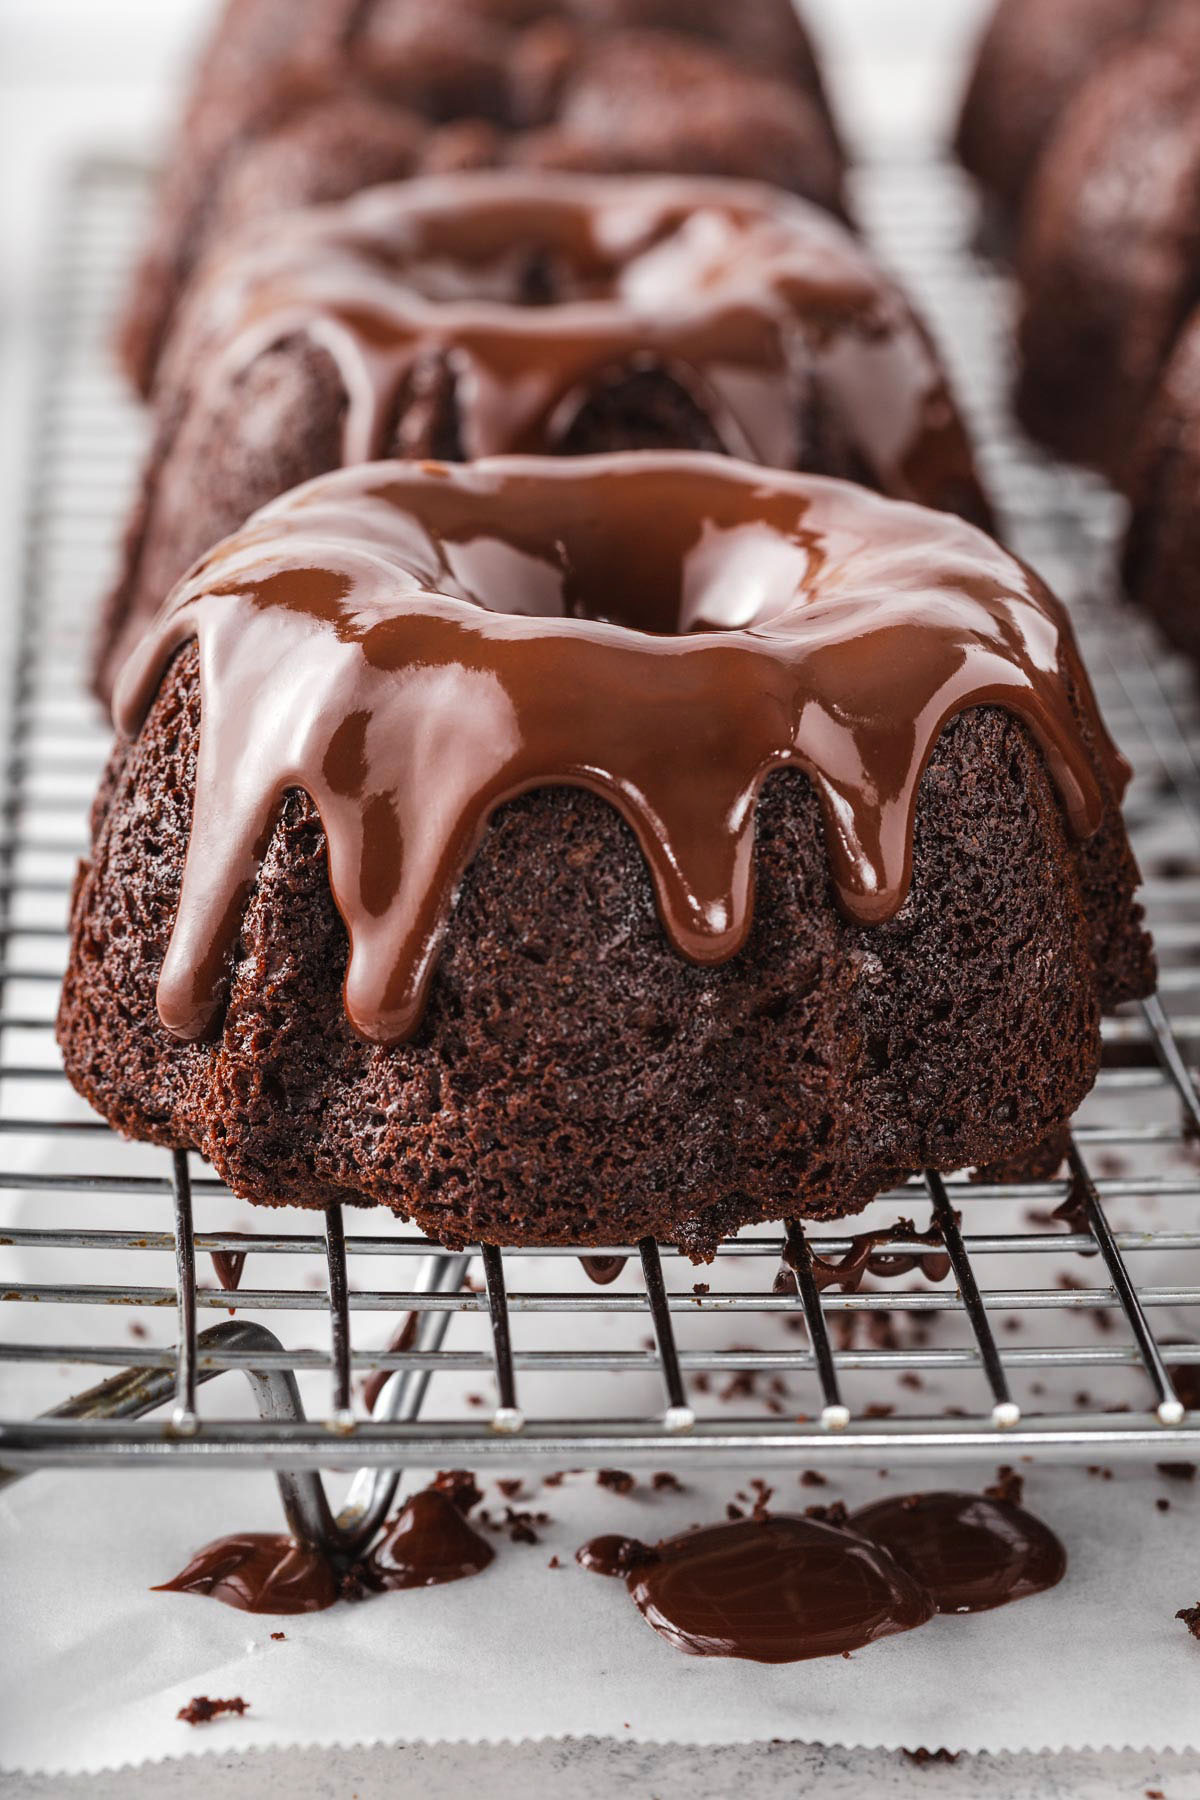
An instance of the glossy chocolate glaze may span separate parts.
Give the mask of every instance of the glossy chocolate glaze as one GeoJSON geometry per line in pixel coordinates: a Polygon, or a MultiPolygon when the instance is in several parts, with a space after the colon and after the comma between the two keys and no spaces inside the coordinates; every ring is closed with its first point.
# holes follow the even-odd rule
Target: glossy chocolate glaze
{"type": "MultiPolygon", "coordinates": [[[[415,1341],[419,1318],[416,1312],[406,1315],[390,1336],[385,1347],[388,1352],[399,1352],[411,1349],[415,1341]]],[[[380,1369],[372,1372],[365,1380],[363,1386],[363,1401],[367,1412],[373,1412],[381,1392],[395,1371],[380,1369]]]]}
{"type": "Polygon", "coordinates": [[[887,1498],[851,1513],[848,1528],[883,1546],[931,1594],[939,1611],[961,1613],[988,1610],[1056,1586],[1066,1571],[1066,1553],[1060,1541],[1046,1525],[1013,1502],[960,1492],[929,1492],[887,1498]]]}
{"type": "Polygon", "coordinates": [[[965,436],[929,341],[898,288],[883,276],[853,237],[817,208],[764,186],[716,179],[594,177],[504,170],[425,179],[372,190],[343,205],[296,213],[214,263],[201,281],[172,355],[181,379],[225,385],[272,345],[301,333],[334,358],[347,396],[342,453],[345,464],[378,459],[395,440],[395,420],[423,435],[419,395],[445,392],[434,371],[449,378],[463,457],[557,450],[589,396],[612,379],[650,366],[686,390],[727,452],[779,468],[813,466],[812,430],[833,434],[843,459],[883,492],[987,519],[965,436]]]}
{"type": "Polygon", "coordinates": [[[318,478],[264,509],[184,579],[124,668],[115,703],[119,727],[136,734],[174,650],[199,639],[202,723],[190,844],[176,919],[157,989],[160,1019],[180,1039],[198,1039],[216,1027],[243,909],[286,791],[309,793],[326,832],[332,893],[350,935],[344,1002],[351,1025],[368,1041],[393,1045],[417,1029],[454,893],[495,808],[528,790],[559,783],[589,788],[612,802],[638,836],[667,936],[680,955],[711,966],[744,946],[753,914],[755,798],[770,771],[789,764],[808,772],[820,800],[835,896],[851,920],[870,926],[894,916],[908,892],[919,779],[944,723],[967,707],[1001,705],[1025,723],[1040,746],[1074,834],[1087,837],[1102,821],[1104,781],[1120,793],[1127,773],[1099,718],[1064,611],[1037,579],[980,532],[947,515],[895,504],[841,481],[773,473],[715,456],[639,453],[582,459],[503,459],[471,465],[379,463],[318,478]]]}
{"type": "Polygon", "coordinates": [[[299,1544],[286,1534],[247,1532],[216,1540],[197,1553],[179,1575],[153,1590],[206,1595],[236,1609],[263,1614],[294,1614],[326,1610],[345,1592],[361,1598],[374,1592],[438,1585],[476,1575],[492,1563],[495,1551],[470,1525],[465,1515],[482,1495],[465,1471],[450,1471],[412,1495],[387,1525],[368,1557],[351,1563],[299,1544]]]}
{"type": "Polygon", "coordinates": [[[228,1291],[236,1291],[240,1283],[246,1259],[246,1252],[235,1252],[213,1251],[211,1255],[212,1265],[218,1281],[222,1287],[228,1291]]]}
{"type": "Polygon", "coordinates": [[[926,1622],[935,1610],[929,1596],[881,1549],[849,1533],[811,1519],[781,1515],[714,1525],[630,1552],[627,1540],[596,1540],[579,1552],[579,1561],[600,1573],[622,1574],[629,1593],[647,1621],[676,1648],[693,1655],[738,1657],[766,1663],[783,1663],[843,1653],[926,1622]]]}
{"type": "Polygon", "coordinates": [[[610,1577],[625,1577],[638,1567],[658,1559],[658,1550],[640,1540],[617,1534],[604,1534],[586,1542],[577,1550],[575,1560],[583,1567],[591,1572],[610,1577]]]}
{"type": "MultiPolygon", "coordinates": [[[[934,1228],[918,1233],[909,1221],[899,1221],[895,1226],[855,1234],[850,1241],[850,1248],[838,1258],[826,1258],[809,1251],[809,1261],[818,1291],[836,1287],[844,1292],[857,1292],[867,1275],[882,1279],[894,1279],[919,1270],[929,1282],[940,1282],[949,1272],[951,1264],[940,1233],[934,1228]],[[880,1252],[879,1245],[903,1240],[917,1246],[928,1245],[931,1249],[914,1248],[912,1252],[880,1252]]],[[[789,1248],[784,1250],[784,1264],[775,1280],[775,1293],[796,1292],[796,1281],[789,1248]]]]}
{"type": "Polygon", "coordinates": [[[216,1540],[200,1551],[176,1577],[153,1590],[204,1594],[236,1609],[256,1613],[290,1615],[326,1610],[339,1596],[339,1580],[329,1560],[320,1551],[300,1545],[285,1534],[247,1532],[216,1540]]]}
{"type": "Polygon", "coordinates": [[[580,1258],[581,1265],[586,1275],[594,1284],[604,1286],[613,1283],[622,1272],[628,1259],[623,1256],[588,1255],[580,1258]]]}
{"type": "Polygon", "coordinates": [[[439,1585],[478,1574],[494,1560],[494,1548],[477,1533],[449,1495],[432,1486],[411,1495],[368,1558],[365,1577],[369,1584],[389,1590],[439,1585]]]}

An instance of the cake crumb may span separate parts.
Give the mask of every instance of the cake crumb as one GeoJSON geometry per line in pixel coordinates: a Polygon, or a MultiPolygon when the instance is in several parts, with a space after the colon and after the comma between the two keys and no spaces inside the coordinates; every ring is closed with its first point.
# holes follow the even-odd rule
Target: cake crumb
{"type": "Polygon", "coordinates": [[[1167,1513],[1170,1509],[1170,1501],[1164,1497],[1158,1497],[1155,1502],[1156,1508],[1160,1513],[1167,1513]]]}
{"type": "Polygon", "coordinates": [[[916,1749],[903,1749],[902,1753],[910,1762],[923,1767],[934,1763],[953,1764],[958,1760],[958,1754],[945,1749],[929,1750],[921,1747],[916,1749]]]}
{"type": "Polygon", "coordinates": [[[243,1715],[248,1711],[248,1704],[243,1698],[213,1699],[206,1696],[195,1696],[177,1712],[177,1720],[196,1726],[226,1714],[243,1715]]]}
{"type": "Polygon", "coordinates": [[[1193,1481],[1196,1477],[1196,1464],[1188,1462],[1160,1462],[1155,1465],[1158,1472],[1169,1479],[1183,1481],[1193,1481]]]}
{"type": "Polygon", "coordinates": [[[1192,1636],[1200,1640],[1200,1601],[1194,1605],[1181,1609],[1174,1616],[1183,1622],[1192,1636]]]}
{"type": "Polygon", "coordinates": [[[1009,1465],[1000,1465],[997,1469],[995,1482],[984,1488],[983,1492],[986,1497],[1018,1506],[1022,1503],[1024,1484],[1023,1478],[1009,1465]]]}
{"type": "Polygon", "coordinates": [[[683,1485],[674,1474],[668,1471],[657,1471],[652,1475],[651,1482],[652,1489],[656,1491],[664,1491],[681,1492],[685,1491],[683,1485]]]}
{"type": "Polygon", "coordinates": [[[822,1487],[828,1485],[827,1478],[816,1469],[806,1469],[800,1474],[799,1481],[802,1486],[811,1487],[822,1487]]]}
{"type": "Polygon", "coordinates": [[[270,1637],[272,1641],[286,1641],[286,1635],[282,1630],[270,1632],[270,1637]]]}
{"type": "Polygon", "coordinates": [[[609,1491],[622,1495],[627,1495],[633,1490],[636,1484],[634,1476],[629,1472],[616,1469],[601,1469],[597,1471],[596,1480],[597,1484],[609,1491]]]}

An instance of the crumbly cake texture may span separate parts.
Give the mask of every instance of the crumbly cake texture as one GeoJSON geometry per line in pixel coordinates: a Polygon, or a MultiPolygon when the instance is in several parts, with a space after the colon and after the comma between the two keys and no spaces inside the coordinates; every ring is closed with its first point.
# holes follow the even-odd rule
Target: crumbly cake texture
{"type": "Polygon", "coordinates": [[[1151,990],[1154,963],[1133,897],[1138,876],[1082,704],[1071,709],[1095,763],[1103,806],[1099,830],[1082,842],[1070,834],[1040,750],[1012,714],[984,704],[957,716],[938,738],[918,789],[912,882],[902,907],[883,924],[855,926],[837,904],[816,793],[805,773],[785,768],[767,777],[756,813],[754,914],[747,943],[722,963],[695,964],[672,947],[657,910],[645,856],[628,824],[604,798],[572,787],[537,788],[497,808],[456,890],[424,1010],[412,1036],[387,1048],[355,1036],[344,1011],[347,931],[331,897],[325,838],[311,800],[288,793],[240,916],[228,995],[213,1038],[181,1042],[160,1024],[155,993],[176,914],[192,818],[201,705],[198,649],[187,641],[169,664],[139,735],[118,745],[96,808],[94,849],[78,880],[58,1033],[70,1079],[120,1131],[203,1153],[237,1193],[264,1203],[385,1203],[442,1242],[613,1243],[653,1233],[703,1258],[725,1233],[756,1219],[841,1216],[908,1171],[1000,1162],[1044,1144],[1088,1092],[1098,1066],[1100,1009],[1151,990]]]}
{"type": "Polygon", "coordinates": [[[148,393],[179,297],[205,248],[232,227],[295,204],[344,197],[371,183],[429,170],[513,162],[553,168],[726,174],[767,180],[843,211],[840,152],[809,40],[788,0],[602,0],[410,0],[230,0],[196,76],[182,127],[169,155],[141,262],[130,286],[117,337],[121,358],[136,387],[148,393]]]}

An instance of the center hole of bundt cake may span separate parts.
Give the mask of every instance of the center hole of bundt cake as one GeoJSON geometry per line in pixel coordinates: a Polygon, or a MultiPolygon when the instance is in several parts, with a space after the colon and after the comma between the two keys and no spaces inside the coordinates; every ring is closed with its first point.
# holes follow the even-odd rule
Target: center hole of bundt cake
{"type": "MultiPolygon", "coordinates": [[[[654,508],[652,493],[628,516],[601,523],[603,508],[557,533],[550,517],[538,529],[523,530],[520,517],[462,542],[443,545],[443,554],[463,597],[493,612],[604,623],[649,636],[670,637],[745,630],[774,618],[792,606],[811,572],[810,555],[800,534],[786,533],[762,519],[722,523],[654,508]]],[[[551,495],[543,503],[552,511],[551,495]]]]}

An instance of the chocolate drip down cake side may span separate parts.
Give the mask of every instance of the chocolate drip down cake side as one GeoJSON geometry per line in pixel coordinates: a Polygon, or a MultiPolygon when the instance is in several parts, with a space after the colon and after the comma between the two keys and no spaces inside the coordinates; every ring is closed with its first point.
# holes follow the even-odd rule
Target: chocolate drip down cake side
{"type": "Polygon", "coordinates": [[[58,1033],[71,1080],[123,1132],[204,1153],[237,1193],[268,1203],[384,1202],[443,1242],[611,1243],[655,1234],[701,1256],[745,1221],[851,1211],[905,1172],[993,1162],[1033,1150],[1071,1115],[1096,1075],[1101,1008],[1149,992],[1154,974],[1118,804],[1127,773],[1101,722],[1064,613],[1037,578],[967,522],[824,477],[774,472],[719,456],[669,453],[375,464],[322,476],[266,507],[181,582],[122,672],[115,702],[121,735],[96,808],[94,848],[78,882],[58,1033]]]}

